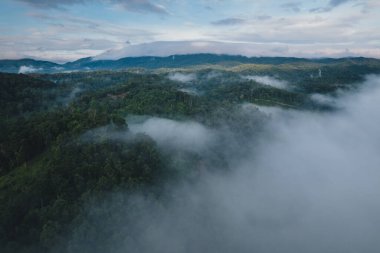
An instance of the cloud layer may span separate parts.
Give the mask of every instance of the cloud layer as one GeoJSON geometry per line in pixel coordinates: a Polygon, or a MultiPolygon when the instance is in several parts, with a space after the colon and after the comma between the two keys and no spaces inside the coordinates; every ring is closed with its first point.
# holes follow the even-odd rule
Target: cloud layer
{"type": "Polygon", "coordinates": [[[213,23],[211,24],[224,26],[229,25],[240,25],[245,23],[245,20],[244,19],[236,18],[226,18],[228,19],[223,19],[212,22],[213,23]]]}
{"type": "Polygon", "coordinates": [[[118,59],[124,57],[143,56],[168,56],[178,54],[205,53],[226,54],[234,55],[257,56],[294,56],[310,58],[327,57],[340,57],[357,56],[380,57],[380,51],[375,47],[371,49],[364,49],[359,46],[351,50],[343,49],[339,46],[332,44],[327,46],[325,43],[316,44],[289,44],[285,43],[257,42],[252,43],[248,42],[229,42],[207,41],[157,41],[157,42],[128,45],[118,49],[111,49],[93,58],[96,59],[118,59]],[[317,52],[315,47],[318,47],[317,52]]]}
{"type": "Polygon", "coordinates": [[[174,73],[170,73],[168,76],[169,79],[173,81],[183,82],[184,83],[188,83],[197,79],[196,74],[192,73],[184,73],[176,72],[174,73]]]}
{"type": "MultiPolygon", "coordinates": [[[[132,51],[137,48],[141,55],[161,54],[145,45],[158,42],[167,42],[167,52],[173,43],[194,42],[216,42],[205,49],[211,52],[220,52],[230,54],[291,56],[304,57],[336,57],[353,56],[380,57],[378,23],[380,6],[377,0],[356,1],[352,0],[311,1],[306,2],[294,1],[248,1],[244,0],[222,1],[209,1],[199,0],[191,1],[141,0],[71,0],[67,1],[27,0],[7,1],[1,1],[0,6],[4,11],[4,18],[0,22],[0,58],[19,58],[28,57],[64,61],[103,54],[110,50],[114,52],[132,51]],[[231,46],[216,47],[216,43],[230,43],[231,46]],[[139,50],[144,46],[146,50],[139,50]]],[[[191,47],[188,51],[185,47],[181,50],[174,48],[172,52],[180,51],[187,53],[195,52],[191,47]]],[[[120,55],[113,58],[120,58],[126,55],[120,55]]]]}
{"type": "MultiPolygon", "coordinates": [[[[357,252],[376,253],[380,247],[378,236],[380,229],[380,188],[379,152],[380,146],[380,137],[378,129],[380,122],[380,111],[377,106],[380,96],[380,77],[369,77],[361,94],[345,96],[337,101],[342,110],[329,114],[320,114],[291,111],[274,111],[266,128],[268,132],[258,139],[247,134],[246,139],[261,143],[254,146],[239,145],[234,149],[248,149],[248,155],[235,160],[233,153],[228,157],[232,173],[203,173],[196,184],[184,184],[171,190],[169,201],[162,205],[153,199],[140,196],[130,197],[128,205],[120,204],[124,193],[117,194],[98,206],[93,206],[88,210],[90,218],[99,221],[99,228],[119,234],[120,240],[112,241],[104,250],[115,253],[123,252],[240,252],[277,253],[303,252],[316,253],[357,252]],[[120,213],[113,221],[111,213],[120,213]],[[102,214],[102,207],[107,211],[102,214]]],[[[153,119],[143,124],[146,133],[151,135],[160,145],[173,143],[172,139],[155,133],[162,131],[174,132],[176,149],[185,148],[194,141],[203,148],[216,139],[204,139],[207,129],[198,124],[179,123],[162,119],[153,119]],[[192,140],[188,140],[186,133],[190,133],[192,140]]],[[[83,251],[80,246],[80,238],[73,237],[72,250],[83,251]]],[[[86,251],[92,249],[95,244],[85,244],[86,251]]],[[[76,232],[84,233],[83,227],[76,232]]],[[[218,149],[226,148],[219,144],[218,149]]]]}
{"type": "Polygon", "coordinates": [[[288,87],[288,85],[286,81],[279,80],[270,76],[255,76],[249,75],[251,76],[243,76],[244,79],[251,80],[255,81],[262,84],[272,86],[276,88],[283,89],[289,88],[288,87]]]}
{"type": "Polygon", "coordinates": [[[60,8],[66,6],[78,4],[90,4],[96,2],[100,2],[112,4],[117,4],[123,7],[127,10],[132,11],[145,12],[149,12],[163,14],[167,14],[165,7],[161,5],[153,3],[148,0],[67,0],[63,1],[59,0],[17,0],[31,5],[37,8],[60,8]]]}
{"type": "Polygon", "coordinates": [[[21,66],[19,69],[18,73],[22,73],[23,74],[28,73],[32,73],[40,70],[42,69],[35,68],[32,66],[21,66]]]}

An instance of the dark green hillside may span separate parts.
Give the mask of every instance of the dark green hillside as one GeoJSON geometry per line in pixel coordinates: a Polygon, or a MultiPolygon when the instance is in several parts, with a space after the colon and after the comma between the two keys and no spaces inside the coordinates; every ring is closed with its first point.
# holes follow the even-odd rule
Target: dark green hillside
{"type": "Polygon", "coordinates": [[[54,92],[55,84],[46,80],[36,79],[22,74],[18,75],[0,73],[0,114],[4,117],[8,115],[16,115],[37,110],[47,106],[46,102],[50,100],[54,100],[56,95],[54,92]]]}
{"type": "Polygon", "coordinates": [[[122,191],[128,194],[139,193],[152,196],[160,203],[168,182],[197,181],[209,168],[224,174],[233,169],[227,158],[237,151],[234,147],[254,145],[245,137],[259,135],[269,117],[258,109],[256,105],[273,106],[286,109],[324,111],[334,109],[333,105],[318,103],[311,98],[316,93],[336,96],[339,89],[348,90],[356,88],[368,73],[379,73],[380,68],[377,60],[363,58],[310,60],[291,58],[250,58],[234,56],[194,55],[176,57],[175,64],[172,58],[149,58],[123,59],[113,62],[96,62],[86,59],[65,65],[80,67],[87,64],[93,64],[94,68],[106,68],[145,67],[116,71],[105,70],[47,74],[0,74],[0,252],[12,253],[49,252],[53,249],[59,252],[67,252],[68,236],[79,223],[86,233],[80,236],[110,240],[119,235],[96,230],[96,221],[84,219],[85,205],[113,192],[122,191]],[[163,147],[150,135],[133,133],[132,128],[139,118],[161,118],[183,122],[192,121],[216,132],[227,131],[232,133],[216,136],[214,145],[201,152],[196,152],[187,146],[184,150],[163,147]],[[259,82],[245,76],[267,77],[269,81],[284,81],[287,85],[282,88],[259,82]],[[218,149],[219,145],[227,148],[223,152],[218,149]]]}

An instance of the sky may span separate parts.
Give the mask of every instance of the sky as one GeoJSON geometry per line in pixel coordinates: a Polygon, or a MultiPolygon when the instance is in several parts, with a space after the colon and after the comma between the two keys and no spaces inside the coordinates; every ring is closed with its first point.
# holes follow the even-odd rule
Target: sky
{"type": "Polygon", "coordinates": [[[133,0],[0,0],[0,59],[34,58],[62,62],[71,61],[90,56],[101,58],[119,58],[128,56],[149,55],[161,56],[182,53],[195,53],[202,52],[233,54],[240,54],[250,56],[338,57],[359,56],[380,58],[380,31],[378,27],[380,23],[380,0],[311,0],[307,1],[287,0],[133,0]]]}

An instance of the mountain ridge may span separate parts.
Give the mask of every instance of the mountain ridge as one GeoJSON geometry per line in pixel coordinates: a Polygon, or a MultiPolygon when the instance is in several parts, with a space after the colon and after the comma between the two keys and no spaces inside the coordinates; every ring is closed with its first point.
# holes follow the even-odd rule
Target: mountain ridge
{"type": "Polygon", "coordinates": [[[287,57],[258,56],[254,57],[250,57],[239,55],[216,54],[206,53],[201,53],[199,54],[190,54],[163,56],[149,56],[125,57],[115,60],[97,60],[93,57],[82,58],[74,61],[61,64],[49,61],[26,58],[15,60],[8,59],[0,60],[0,72],[17,73],[48,73],[72,71],[107,70],[120,70],[130,68],[144,68],[148,69],[167,68],[180,68],[206,64],[211,64],[227,66],[243,64],[270,64],[274,65],[302,63],[331,64],[335,64],[347,62],[358,64],[366,64],[371,63],[380,64],[380,60],[375,58],[357,57],[331,58],[309,58],[287,57]]]}

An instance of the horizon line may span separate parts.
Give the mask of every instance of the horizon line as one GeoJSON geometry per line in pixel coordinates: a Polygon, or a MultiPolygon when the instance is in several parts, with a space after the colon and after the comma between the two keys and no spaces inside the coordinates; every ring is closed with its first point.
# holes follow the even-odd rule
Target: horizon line
{"type": "MultiPolygon", "coordinates": [[[[165,56],[148,55],[134,56],[127,56],[115,59],[97,59],[92,61],[117,61],[122,59],[131,58],[150,58],[148,57],[157,58],[169,58],[175,56],[181,56],[204,55],[226,56],[237,57],[244,57],[249,59],[254,58],[292,58],[296,59],[315,60],[332,59],[336,60],[343,59],[351,59],[360,58],[369,59],[380,60],[380,58],[374,57],[369,57],[361,55],[353,56],[341,56],[343,57],[335,56],[337,57],[331,56],[312,57],[288,56],[268,56],[264,55],[250,56],[239,54],[234,54],[222,53],[224,54],[202,52],[204,53],[199,53],[177,54],[172,54],[165,56]]],[[[71,61],[67,61],[63,62],[50,60],[49,59],[28,57],[20,58],[0,58],[0,61],[15,61],[28,60],[48,62],[53,63],[59,65],[63,65],[68,63],[72,63],[81,60],[90,58],[94,58],[97,56],[86,56],[88,57],[84,57],[71,61]]]]}

